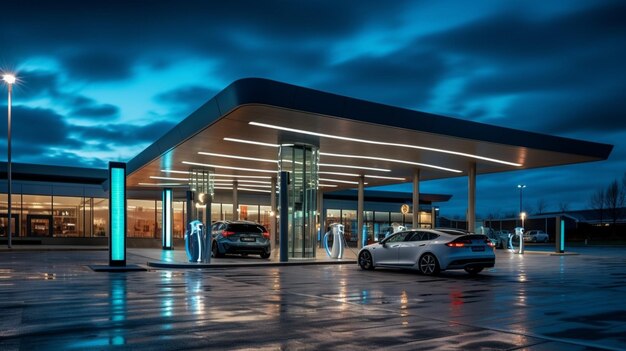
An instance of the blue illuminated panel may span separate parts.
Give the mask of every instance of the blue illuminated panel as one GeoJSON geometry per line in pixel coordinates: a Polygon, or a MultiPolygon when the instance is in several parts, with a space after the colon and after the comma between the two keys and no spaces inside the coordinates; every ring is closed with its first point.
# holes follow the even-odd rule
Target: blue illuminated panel
{"type": "Polygon", "coordinates": [[[162,241],[163,249],[172,249],[172,189],[167,189],[167,188],[163,189],[162,206],[162,241]]]}
{"type": "Polygon", "coordinates": [[[109,245],[110,257],[109,265],[114,266],[125,266],[126,262],[126,193],[125,185],[126,185],[125,177],[126,173],[126,167],[124,163],[115,163],[111,162],[109,166],[109,202],[110,230],[109,234],[110,236],[109,245]]]}
{"type": "Polygon", "coordinates": [[[563,220],[561,220],[560,227],[560,251],[563,252],[564,252],[564,234],[565,221],[563,220]]]}

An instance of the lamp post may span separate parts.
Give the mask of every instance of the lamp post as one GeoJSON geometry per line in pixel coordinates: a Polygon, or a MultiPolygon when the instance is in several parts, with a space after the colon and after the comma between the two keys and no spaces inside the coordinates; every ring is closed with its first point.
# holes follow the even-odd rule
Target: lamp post
{"type": "Polygon", "coordinates": [[[12,85],[16,82],[16,77],[11,74],[3,74],[3,80],[8,86],[8,137],[7,141],[8,149],[7,168],[8,190],[8,216],[7,220],[8,236],[8,248],[12,248],[11,237],[12,239],[11,216],[12,201],[11,198],[12,191],[11,185],[12,185],[11,162],[11,116],[12,94],[12,85]]]}

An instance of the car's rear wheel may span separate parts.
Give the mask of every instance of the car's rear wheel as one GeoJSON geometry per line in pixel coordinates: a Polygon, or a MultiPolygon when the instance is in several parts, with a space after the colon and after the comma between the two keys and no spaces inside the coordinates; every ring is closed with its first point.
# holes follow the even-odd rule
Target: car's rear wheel
{"type": "Polygon", "coordinates": [[[427,253],[420,257],[418,266],[419,272],[425,275],[435,275],[440,272],[440,268],[438,262],[436,258],[433,254],[427,253]]]}
{"type": "Polygon", "coordinates": [[[465,271],[471,275],[476,275],[482,271],[483,269],[483,267],[464,267],[465,271]]]}
{"type": "Polygon", "coordinates": [[[212,256],[216,258],[220,258],[224,256],[224,255],[220,253],[218,248],[217,243],[213,243],[212,248],[212,256]]]}
{"type": "Polygon", "coordinates": [[[265,253],[261,253],[260,256],[261,258],[266,259],[270,257],[270,253],[264,252],[265,253]]]}
{"type": "Polygon", "coordinates": [[[360,267],[365,270],[372,270],[374,269],[373,260],[372,256],[370,252],[366,250],[363,250],[359,255],[358,262],[360,267]]]}
{"type": "Polygon", "coordinates": [[[545,243],[549,243],[547,242],[549,241],[547,237],[546,237],[543,242],[545,243]]]}

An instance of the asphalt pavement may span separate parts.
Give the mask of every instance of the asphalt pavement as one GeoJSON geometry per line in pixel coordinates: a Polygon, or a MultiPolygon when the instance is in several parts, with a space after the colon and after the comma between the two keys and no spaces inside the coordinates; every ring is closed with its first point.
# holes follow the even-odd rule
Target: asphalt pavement
{"type": "MultiPolygon", "coordinates": [[[[626,291],[626,248],[576,248],[578,255],[554,256],[539,248],[522,256],[498,249],[496,266],[473,278],[462,271],[444,272],[436,277],[423,276],[410,271],[388,270],[362,271],[354,264],[326,264],[285,266],[225,267],[181,269],[154,269],[137,272],[93,272],[87,265],[107,264],[107,251],[60,250],[0,251],[0,350],[83,350],[87,349],[178,350],[214,349],[299,350],[612,350],[626,350],[626,308],[622,305],[626,291]]],[[[162,252],[154,249],[128,249],[128,264],[144,265],[162,252]]]]}

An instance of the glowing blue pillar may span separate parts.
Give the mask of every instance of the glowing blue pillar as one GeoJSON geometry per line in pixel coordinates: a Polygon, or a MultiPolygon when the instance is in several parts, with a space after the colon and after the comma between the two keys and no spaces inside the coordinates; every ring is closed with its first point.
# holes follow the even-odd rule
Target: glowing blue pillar
{"type": "Polygon", "coordinates": [[[109,266],[126,266],[126,181],[126,163],[110,162],[109,165],[109,266]]]}
{"type": "Polygon", "coordinates": [[[164,188],[162,194],[162,248],[165,250],[173,250],[173,193],[171,188],[164,188]]]}
{"type": "Polygon", "coordinates": [[[565,223],[564,219],[560,216],[557,216],[556,219],[555,243],[556,247],[556,253],[564,253],[565,249],[564,239],[565,233],[565,223]]]}

